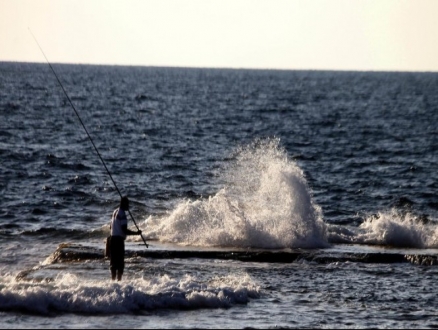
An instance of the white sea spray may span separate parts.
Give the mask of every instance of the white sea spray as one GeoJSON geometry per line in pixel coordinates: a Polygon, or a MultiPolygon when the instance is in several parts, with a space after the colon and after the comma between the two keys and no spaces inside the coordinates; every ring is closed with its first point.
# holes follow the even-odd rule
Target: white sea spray
{"type": "Polygon", "coordinates": [[[188,245],[205,246],[275,248],[310,248],[327,246],[325,227],[320,208],[313,200],[312,194],[303,172],[296,163],[288,158],[285,150],[280,147],[278,139],[259,140],[248,146],[242,147],[236,150],[233,161],[221,172],[221,180],[226,183],[216,194],[204,199],[184,200],[164,217],[150,217],[147,221],[146,235],[164,241],[188,245]]]}

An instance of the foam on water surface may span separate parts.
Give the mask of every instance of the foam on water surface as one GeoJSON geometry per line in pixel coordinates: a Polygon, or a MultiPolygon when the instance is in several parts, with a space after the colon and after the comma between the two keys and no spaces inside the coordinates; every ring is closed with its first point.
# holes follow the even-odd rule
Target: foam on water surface
{"type": "Polygon", "coordinates": [[[60,273],[51,281],[45,283],[29,281],[18,281],[12,276],[4,276],[0,283],[0,311],[18,311],[35,314],[46,315],[61,313],[110,314],[118,314],[161,309],[188,309],[211,308],[223,308],[238,304],[246,304],[250,298],[258,298],[260,288],[249,275],[243,275],[213,276],[206,280],[185,274],[178,278],[173,278],[168,275],[158,276],[151,278],[137,278],[120,282],[113,282],[109,280],[93,280],[89,278],[84,278],[67,271],[60,273]]]}
{"type": "Polygon", "coordinates": [[[366,217],[363,223],[356,228],[343,226],[330,226],[329,231],[329,241],[336,243],[363,244],[405,248],[428,249],[434,249],[438,248],[438,226],[436,222],[432,221],[424,221],[413,213],[401,211],[394,208],[387,211],[383,211],[366,217]]]}

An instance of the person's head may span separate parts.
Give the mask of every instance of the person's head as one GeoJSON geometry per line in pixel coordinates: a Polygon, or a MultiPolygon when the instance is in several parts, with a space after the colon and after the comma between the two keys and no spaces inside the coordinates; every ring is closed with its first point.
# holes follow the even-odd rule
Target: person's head
{"type": "Polygon", "coordinates": [[[121,199],[120,206],[121,209],[125,210],[129,210],[129,200],[127,196],[123,196],[121,199]]]}

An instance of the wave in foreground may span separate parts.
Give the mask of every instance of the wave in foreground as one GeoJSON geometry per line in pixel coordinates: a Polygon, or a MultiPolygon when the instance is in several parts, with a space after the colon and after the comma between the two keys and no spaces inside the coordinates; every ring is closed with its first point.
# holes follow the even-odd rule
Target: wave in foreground
{"type": "Polygon", "coordinates": [[[206,282],[189,275],[184,275],[178,279],[172,278],[167,275],[156,277],[152,279],[135,279],[119,283],[108,280],[104,281],[79,279],[76,275],[68,273],[60,274],[52,281],[48,283],[38,283],[17,281],[11,276],[4,276],[0,284],[0,311],[12,311],[43,315],[56,315],[60,313],[73,313],[97,315],[135,313],[160,309],[180,309],[225,308],[238,304],[246,304],[252,298],[258,298],[260,289],[249,276],[235,276],[215,277],[206,282]]]}

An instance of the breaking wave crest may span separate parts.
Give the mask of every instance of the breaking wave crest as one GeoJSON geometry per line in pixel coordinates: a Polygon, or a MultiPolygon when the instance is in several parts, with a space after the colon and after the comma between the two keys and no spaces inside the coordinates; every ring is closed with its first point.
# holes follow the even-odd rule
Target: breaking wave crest
{"type": "Polygon", "coordinates": [[[393,208],[387,211],[383,211],[365,218],[364,222],[357,228],[348,228],[344,226],[330,226],[330,242],[335,243],[340,243],[377,245],[408,248],[438,248],[438,225],[434,222],[424,221],[423,219],[410,212],[401,211],[395,208],[393,208]]]}
{"type": "Polygon", "coordinates": [[[192,309],[215,308],[227,308],[237,304],[246,304],[250,299],[259,297],[260,287],[246,274],[242,276],[231,275],[223,277],[214,277],[205,282],[193,276],[185,275],[180,278],[173,278],[166,275],[155,277],[151,279],[137,279],[121,283],[109,281],[96,281],[79,279],[75,274],[64,273],[59,275],[52,282],[38,285],[31,282],[16,282],[12,276],[4,277],[0,289],[0,311],[14,311],[40,315],[59,315],[59,313],[72,313],[101,315],[135,313],[160,309],[192,309]]]}
{"type": "Polygon", "coordinates": [[[288,158],[285,150],[280,148],[278,139],[257,140],[249,145],[236,150],[229,165],[220,172],[220,178],[225,184],[216,194],[204,199],[182,201],[165,217],[150,217],[146,220],[148,228],[143,232],[151,239],[187,245],[253,248],[304,248],[327,247],[327,242],[321,208],[314,203],[311,192],[303,172],[296,163],[288,158]]]}

